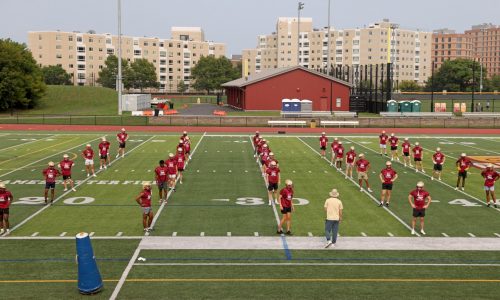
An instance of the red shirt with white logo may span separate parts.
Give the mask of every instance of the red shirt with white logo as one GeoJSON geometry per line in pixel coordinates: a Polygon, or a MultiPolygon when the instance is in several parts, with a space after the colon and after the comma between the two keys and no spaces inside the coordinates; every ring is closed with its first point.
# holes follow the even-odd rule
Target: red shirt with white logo
{"type": "Polygon", "coordinates": [[[121,132],[117,134],[117,137],[120,143],[122,143],[126,142],[127,138],[128,138],[128,134],[123,132],[121,132]]]}
{"type": "Polygon", "coordinates": [[[167,179],[167,174],[168,170],[166,166],[164,165],[163,167],[161,166],[156,167],[155,171],[156,177],[157,184],[158,183],[165,182],[167,179]]]}
{"type": "Polygon", "coordinates": [[[462,172],[466,171],[472,164],[472,163],[469,159],[465,157],[462,157],[457,160],[456,165],[459,167],[459,171],[462,172]]]}
{"type": "Polygon", "coordinates": [[[352,164],[354,161],[356,157],[356,152],[353,150],[351,150],[346,153],[346,162],[350,164],[352,164]]]}
{"type": "Polygon", "coordinates": [[[173,175],[177,174],[177,161],[175,160],[175,156],[174,158],[168,159],[165,163],[167,170],[167,171],[169,175],[173,175]]]}
{"type": "Polygon", "coordinates": [[[56,177],[60,175],[60,172],[56,169],[52,167],[49,167],[42,172],[45,177],[46,182],[49,183],[55,183],[56,179],[56,177]]]}
{"type": "Polygon", "coordinates": [[[415,146],[412,150],[414,157],[415,158],[422,158],[423,150],[424,149],[420,146],[415,146]]]}
{"type": "Polygon", "coordinates": [[[253,138],[253,142],[254,146],[256,146],[260,140],[260,138],[261,140],[260,135],[255,135],[253,138]]]}
{"type": "Polygon", "coordinates": [[[333,141],[331,145],[331,148],[334,153],[336,153],[338,146],[339,146],[338,141],[333,141]]]}
{"type": "Polygon", "coordinates": [[[83,149],[82,153],[86,160],[87,159],[91,159],[89,160],[93,159],[94,155],[94,151],[92,149],[88,149],[88,148],[84,150],[83,149]]]}
{"type": "Polygon", "coordinates": [[[320,143],[320,147],[326,147],[328,142],[328,138],[325,136],[321,136],[319,139],[320,143]]]}
{"type": "Polygon", "coordinates": [[[410,192],[410,195],[413,197],[414,201],[415,208],[418,210],[423,210],[425,205],[426,205],[425,199],[430,195],[428,192],[422,189],[418,189],[418,188],[410,192]]]}
{"type": "Polygon", "coordinates": [[[342,145],[338,145],[338,147],[336,153],[336,157],[339,158],[343,158],[344,152],[344,147],[342,145]]]}
{"type": "Polygon", "coordinates": [[[391,147],[396,147],[398,144],[399,139],[397,137],[393,136],[392,135],[389,139],[389,140],[391,147]]]}
{"type": "Polygon", "coordinates": [[[360,172],[366,172],[370,164],[366,159],[358,159],[360,160],[356,161],[357,171],[360,172]]]}
{"type": "Polygon", "coordinates": [[[279,179],[279,177],[280,169],[277,167],[271,167],[267,169],[266,168],[266,172],[268,176],[268,182],[271,183],[278,183],[279,179]]]}
{"type": "Polygon", "coordinates": [[[388,137],[386,134],[383,134],[379,135],[379,140],[381,145],[385,145],[387,143],[388,137]]]}
{"type": "Polygon", "coordinates": [[[292,206],[293,192],[293,188],[289,187],[284,187],[280,192],[280,202],[283,208],[292,206]]]}
{"type": "Polygon", "coordinates": [[[265,162],[266,167],[270,168],[268,167],[270,167],[270,163],[274,161],[274,163],[275,161],[277,166],[279,164],[277,160],[275,158],[271,158],[269,155],[268,158],[265,162]]]}
{"type": "Polygon", "coordinates": [[[176,160],[177,164],[177,168],[184,169],[185,165],[185,155],[183,153],[179,153],[173,158],[176,160]]]}
{"type": "Polygon", "coordinates": [[[445,156],[444,154],[440,152],[436,152],[433,156],[433,161],[437,164],[442,164],[444,160],[445,156]]]}
{"type": "Polygon", "coordinates": [[[6,190],[2,191],[4,192],[0,192],[0,208],[3,209],[9,208],[11,202],[13,198],[13,197],[10,191],[6,190]]]}
{"type": "Polygon", "coordinates": [[[141,194],[141,207],[151,207],[151,190],[147,189],[144,189],[141,194]]]}
{"type": "Polygon", "coordinates": [[[62,175],[66,176],[70,176],[71,174],[71,169],[74,164],[75,163],[71,160],[62,160],[59,164],[62,174],[62,175]]]}
{"type": "Polygon", "coordinates": [[[481,174],[482,176],[485,180],[484,186],[489,187],[495,186],[494,185],[496,180],[498,180],[499,176],[499,174],[494,170],[483,170],[481,174]]]}
{"type": "Polygon", "coordinates": [[[410,152],[411,144],[409,142],[405,141],[406,142],[403,142],[402,146],[402,150],[404,153],[408,153],[410,152]]]}
{"type": "Polygon", "coordinates": [[[184,151],[186,152],[190,152],[191,146],[191,145],[190,141],[186,139],[184,142],[184,151]]]}
{"type": "Polygon", "coordinates": [[[98,146],[100,155],[104,155],[103,156],[108,154],[110,146],[110,142],[106,141],[102,141],[98,146]]]}
{"type": "Polygon", "coordinates": [[[394,182],[392,181],[395,177],[397,173],[394,169],[390,168],[384,168],[386,169],[382,169],[381,173],[385,184],[390,184],[394,182]]]}

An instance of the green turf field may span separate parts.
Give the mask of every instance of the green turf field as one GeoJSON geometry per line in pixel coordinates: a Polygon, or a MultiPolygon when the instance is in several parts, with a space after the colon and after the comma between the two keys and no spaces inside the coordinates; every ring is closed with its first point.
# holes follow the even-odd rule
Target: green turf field
{"type": "Polygon", "coordinates": [[[288,178],[294,181],[296,210],[293,216],[293,238],[276,235],[276,222],[280,215],[275,206],[269,206],[264,181],[254,157],[250,134],[211,134],[191,133],[192,159],[185,170],[183,184],[178,184],[167,205],[158,205],[157,189],[153,186],[154,229],[148,238],[143,235],[140,209],[134,200],[144,180],[154,180],[153,171],[160,159],[165,159],[178,143],[179,134],[131,133],[126,157],[115,159],[116,145],[113,132],[70,132],[66,133],[0,132],[0,178],[16,198],[10,209],[11,235],[0,238],[0,286],[6,299],[27,298],[43,294],[47,299],[78,298],[74,234],[83,231],[91,233],[95,253],[106,287],[96,298],[109,298],[117,290],[119,300],[144,298],[144,291],[154,298],[307,298],[432,298],[496,299],[500,290],[500,257],[496,251],[424,251],[352,250],[342,249],[342,239],[382,237],[391,239],[406,238],[417,241],[423,237],[410,235],[411,208],[406,197],[420,179],[434,199],[426,215],[426,236],[436,238],[464,238],[464,243],[473,243],[500,238],[500,209],[486,207],[480,169],[471,168],[464,192],[455,190],[456,176],[454,161],[464,151],[469,156],[488,156],[494,160],[500,158],[500,138],[492,136],[473,137],[457,136],[409,136],[412,144],[418,140],[424,149],[425,175],[394,161],[398,175],[389,209],[376,206],[381,192],[378,175],[388,158],[378,154],[378,138],[374,136],[339,136],[346,148],[354,145],[357,153],[365,153],[372,166],[369,176],[374,193],[361,192],[355,181],[345,178],[344,173],[330,166],[328,153],[326,159],[319,156],[318,136],[269,135],[265,136],[280,165],[282,180],[288,178]],[[64,192],[61,183],[56,186],[56,201],[51,207],[43,204],[43,169],[49,161],[59,162],[65,152],[76,160],[73,175],[77,191],[64,192]],[[338,188],[344,205],[344,219],[340,228],[339,248],[323,250],[324,202],[332,188],[338,188]],[[95,158],[97,177],[87,177],[80,153],[88,142],[96,149],[100,138],[105,134],[112,143],[112,165],[100,171],[95,158]],[[441,181],[430,181],[432,166],[430,158],[436,147],[440,147],[447,157],[441,181]],[[155,237],[169,242],[153,248],[140,245],[155,237]],[[307,249],[293,248],[294,239],[311,240],[307,249]],[[232,239],[248,240],[246,246],[232,248],[232,239]],[[261,247],[260,239],[274,243],[272,248],[261,247]],[[177,248],[175,243],[184,238],[192,242],[177,248]],[[214,239],[222,238],[220,244],[212,248],[214,239]]]}

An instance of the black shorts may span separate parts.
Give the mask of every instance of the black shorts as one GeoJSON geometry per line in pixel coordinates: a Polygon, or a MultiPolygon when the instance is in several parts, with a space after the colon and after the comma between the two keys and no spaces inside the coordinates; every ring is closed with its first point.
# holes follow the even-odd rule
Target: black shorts
{"type": "Polygon", "coordinates": [[[440,164],[434,164],[433,170],[434,169],[436,171],[442,171],[442,165],[440,164]]]}
{"type": "Polygon", "coordinates": [[[393,151],[397,150],[397,146],[392,146],[389,148],[393,151]]]}
{"type": "Polygon", "coordinates": [[[283,214],[291,213],[291,207],[283,207],[283,209],[281,211],[282,215],[283,214]]]}
{"type": "Polygon", "coordinates": [[[107,155],[100,155],[100,159],[106,160],[107,159],[107,155]]]}
{"type": "Polygon", "coordinates": [[[184,171],[184,168],[178,168],[178,172],[180,172],[184,171]]]}
{"type": "Polygon", "coordinates": [[[185,151],[185,154],[189,155],[191,153],[190,150],[186,150],[188,151],[185,151]]]}
{"type": "Polygon", "coordinates": [[[425,209],[418,209],[414,208],[413,211],[413,217],[425,217],[425,209]]]}
{"type": "Polygon", "coordinates": [[[259,161],[261,162],[261,165],[265,165],[265,161],[263,160],[259,161]]]}
{"type": "Polygon", "coordinates": [[[382,190],[392,190],[393,184],[391,183],[382,183],[382,190]]]}
{"type": "Polygon", "coordinates": [[[326,146],[321,146],[320,149],[324,151],[325,149],[326,151],[326,146]]]}
{"type": "Polygon", "coordinates": [[[8,216],[9,212],[9,208],[0,208],[0,216],[5,215],[3,214],[7,214],[8,216]]]}
{"type": "Polygon", "coordinates": [[[45,185],[45,189],[55,189],[55,182],[50,183],[46,182],[45,185]]]}
{"type": "Polygon", "coordinates": [[[463,177],[465,179],[467,176],[467,171],[461,171],[463,172],[459,171],[458,174],[459,177],[463,177]]]}
{"type": "Polygon", "coordinates": [[[269,183],[268,186],[268,191],[277,191],[278,189],[278,183],[269,183]]]}
{"type": "Polygon", "coordinates": [[[419,161],[423,161],[422,160],[421,158],[416,158],[415,156],[414,160],[415,162],[419,161]]]}
{"type": "Polygon", "coordinates": [[[119,144],[119,148],[125,148],[126,144],[125,142],[122,143],[121,141],[119,144]]]}
{"type": "Polygon", "coordinates": [[[71,179],[71,175],[63,175],[63,180],[71,179]]]}
{"type": "Polygon", "coordinates": [[[409,152],[403,152],[403,155],[407,157],[411,155],[410,154],[409,152]]]}

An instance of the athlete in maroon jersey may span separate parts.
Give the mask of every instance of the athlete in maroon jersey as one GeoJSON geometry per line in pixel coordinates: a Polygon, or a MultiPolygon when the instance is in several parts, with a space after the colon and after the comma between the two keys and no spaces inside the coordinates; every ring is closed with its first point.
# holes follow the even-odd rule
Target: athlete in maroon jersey
{"type": "Polygon", "coordinates": [[[321,153],[321,157],[325,157],[326,149],[326,148],[328,144],[328,139],[325,132],[322,132],[320,137],[319,140],[320,147],[321,153]]]}
{"type": "Polygon", "coordinates": [[[469,158],[467,158],[465,153],[462,153],[460,157],[456,162],[455,164],[457,168],[458,172],[458,175],[457,182],[455,190],[458,190],[460,187],[462,191],[464,191],[465,185],[465,181],[467,176],[467,172],[470,167],[472,163],[469,158]],[[461,187],[460,185],[461,182],[461,187]]]}
{"type": "Polygon", "coordinates": [[[117,153],[116,158],[118,158],[121,154],[122,158],[123,158],[125,154],[126,141],[127,141],[129,137],[127,133],[126,132],[125,128],[122,128],[120,132],[117,134],[117,140],[119,144],[118,152],[117,153]]]}
{"type": "Polygon", "coordinates": [[[494,187],[495,183],[500,177],[498,173],[494,170],[493,166],[490,162],[486,167],[481,173],[481,175],[484,179],[485,180],[484,184],[484,188],[486,195],[487,206],[490,207],[490,197],[492,202],[494,207],[497,208],[496,199],[494,191],[494,187]]]}
{"type": "Polygon", "coordinates": [[[360,188],[361,193],[363,191],[362,184],[363,180],[365,181],[366,187],[368,191],[369,192],[373,192],[370,187],[370,185],[368,181],[368,172],[370,168],[370,162],[364,158],[364,154],[360,153],[362,154],[359,154],[359,158],[356,162],[357,171],[358,177],[358,181],[360,188]]]}
{"type": "Polygon", "coordinates": [[[399,155],[397,150],[399,142],[399,138],[394,135],[396,134],[392,133],[389,139],[389,141],[391,149],[391,161],[394,161],[395,158],[398,162],[399,160],[399,155]]]}
{"type": "Polygon", "coordinates": [[[154,216],[151,205],[151,183],[147,182],[143,182],[143,189],[135,199],[137,203],[141,206],[143,213],[142,218],[143,222],[144,232],[150,232],[153,228],[151,227],[154,216]]]}
{"type": "Polygon", "coordinates": [[[254,148],[254,157],[257,157],[257,147],[261,139],[261,137],[259,131],[256,131],[254,137],[253,135],[252,140],[254,148]]]}
{"type": "Polygon", "coordinates": [[[331,164],[329,165],[333,166],[335,161],[336,161],[336,154],[338,146],[339,143],[338,138],[334,138],[333,142],[331,144],[331,164]]]}
{"type": "Polygon", "coordinates": [[[415,233],[416,218],[420,218],[420,229],[421,234],[425,235],[424,227],[424,223],[425,211],[429,206],[431,202],[431,198],[429,193],[423,189],[424,184],[421,180],[417,184],[416,189],[409,193],[408,200],[413,210],[412,227],[411,234],[414,235],[415,233]]]}
{"type": "Polygon", "coordinates": [[[74,161],[70,160],[68,155],[64,153],[63,158],[63,159],[59,164],[63,178],[64,191],[67,191],[67,184],[69,183],[73,192],[77,190],[74,187],[74,182],[72,179],[71,174],[71,170],[74,165],[74,161]]]}
{"type": "Polygon", "coordinates": [[[187,136],[186,137],[184,140],[184,152],[186,161],[190,160],[191,158],[191,143],[190,138],[191,137],[187,136]]]}
{"type": "Polygon", "coordinates": [[[408,166],[413,167],[410,157],[411,145],[407,138],[405,138],[403,143],[402,144],[402,154],[405,168],[408,164],[408,166]]]}
{"type": "Polygon", "coordinates": [[[386,155],[387,157],[387,142],[389,137],[387,135],[385,131],[382,131],[380,135],[379,134],[379,139],[380,155],[386,155]]]}
{"type": "Polygon", "coordinates": [[[96,177],[95,171],[94,168],[94,162],[93,160],[94,156],[94,152],[90,144],[87,144],[85,149],[82,152],[82,156],[85,162],[85,165],[87,173],[87,177],[91,176],[90,175],[91,172],[92,174],[92,176],[96,177]]]}
{"type": "Polygon", "coordinates": [[[269,154],[266,161],[265,160],[266,169],[266,171],[268,167],[269,168],[271,163],[273,162],[277,163],[276,164],[277,167],[279,165],[277,159],[275,157],[273,152],[269,152],[269,154]]]}
{"type": "Polygon", "coordinates": [[[6,187],[5,183],[1,182],[0,183],[0,235],[2,235],[6,236],[10,234],[9,213],[9,208],[14,199],[12,193],[6,189],[6,187]]]}
{"type": "Polygon", "coordinates": [[[423,149],[419,144],[419,142],[416,142],[415,145],[412,150],[414,160],[415,164],[415,172],[422,171],[420,172],[425,173],[425,171],[423,167],[423,149]]]}
{"type": "Polygon", "coordinates": [[[167,176],[168,171],[165,165],[164,159],[159,161],[159,167],[158,165],[155,169],[155,177],[156,181],[159,191],[159,201],[160,205],[163,201],[167,201],[167,186],[168,174],[167,176]]]}
{"type": "Polygon", "coordinates": [[[44,169],[42,173],[44,175],[46,183],[45,182],[45,187],[44,194],[45,204],[48,204],[48,191],[51,190],[51,197],[50,204],[52,204],[55,197],[55,185],[56,179],[60,174],[60,172],[55,168],[55,164],[52,161],[48,163],[48,168],[44,169]]]}
{"type": "Polygon", "coordinates": [[[273,199],[274,199],[276,206],[278,203],[278,196],[277,198],[278,191],[278,187],[280,183],[280,170],[277,166],[277,164],[274,160],[270,162],[269,167],[266,171],[266,180],[268,184],[268,193],[269,205],[272,205],[273,199]]]}
{"type": "Polygon", "coordinates": [[[286,186],[280,191],[280,210],[283,216],[278,226],[277,234],[283,234],[283,224],[286,222],[287,231],[286,232],[287,235],[291,235],[291,214],[294,210],[294,206],[292,201],[294,193],[293,188],[293,184],[291,180],[287,179],[285,182],[286,186]]]}
{"type": "Polygon", "coordinates": [[[339,170],[340,171],[342,167],[342,163],[344,155],[344,152],[345,150],[343,146],[341,141],[339,141],[338,144],[336,152],[336,158],[335,162],[337,170],[339,170]]]}
{"type": "Polygon", "coordinates": [[[105,137],[102,137],[102,140],[100,144],[99,142],[98,149],[99,147],[100,165],[100,169],[107,169],[107,164],[109,167],[110,163],[110,157],[109,153],[110,145],[109,141],[107,141],[105,137]]]}
{"type": "Polygon", "coordinates": [[[186,161],[186,157],[184,153],[182,148],[179,147],[177,150],[177,153],[174,158],[177,163],[178,179],[180,184],[183,184],[183,180],[182,182],[183,176],[183,172],[185,168],[186,161]]]}
{"type": "Polygon", "coordinates": [[[181,136],[180,138],[183,142],[188,136],[188,135],[187,131],[183,131],[182,135],[181,136]]]}
{"type": "Polygon", "coordinates": [[[393,183],[398,177],[398,176],[397,172],[393,169],[392,168],[392,164],[389,160],[386,163],[386,168],[382,169],[379,175],[379,177],[382,183],[382,187],[380,204],[379,205],[380,207],[384,205],[384,201],[385,199],[385,204],[388,208],[390,202],[392,189],[393,187],[393,183]]]}
{"type": "Polygon", "coordinates": [[[435,176],[440,182],[441,180],[441,176],[443,164],[445,163],[446,158],[444,154],[442,153],[440,148],[438,147],[433,155],[432,160],[434,165],[433,168],[433,173],[430,180],[434,180],[435,176]]]}
{"type": "Polygon", "coordinates": [[[345,176],[346,180],[349,176],[352,180],[352,174],[357,155],[355,151],[355,147],[353,146],[351,146],[349,151],[346,154],[345,159],[346,165],[345,176]]]}
{"type": "Polygon", "coordinates": [[[170,153],[169,157],[165,163],[167,168],[168,182],[168,186],[169,190],[171,190],[175,191],[175,187],[178,169],[177,166],[177,162],[175,158],[174,154],[170,153]]]}
{"type": "Polygon", "coordinates": [[[181,150],[183,154],[185,153],[184,144],[184,140],[181,139],[176,147],[177,151],[178,149],[182,149],[181,150]]]}

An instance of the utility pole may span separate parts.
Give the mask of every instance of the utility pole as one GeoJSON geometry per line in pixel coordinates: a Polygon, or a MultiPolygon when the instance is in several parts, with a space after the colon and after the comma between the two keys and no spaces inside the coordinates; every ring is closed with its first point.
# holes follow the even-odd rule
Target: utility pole
{"type": "Polygon", "coordinates": [[[118,72],[117,77],[118,99],[118,114],[122,116],[122,54],[121,33],[121,0],[117,0],[118,12],[118,72]]]}
{"type": "Polygon", "coordinates": [[[330,54],[330,34],[331,36],[330,27],[331,27],[330,22],[331,4],[331,0],[328,0],[328,20],[327,39],[327,68],[326,68],[328,77],[330,74],[331,67],[330,54]]]}
{"type": "Polygon", "coordinates": [[[484,36],[487,29],[484,26],[482,29],[481,27],[482,39],[481,53],[480,62],[480,83],[479,90],[480,94],[482,93],[483,85],[483,68],[484,44],[484,36]]]}
{"type": "Polygon", "coordinates": [[[298,29],[297,36],[298,34],[297,49],[297,65],[301,66],[300,65],[300,12],[304,7],[304,3],[300,2],[298,4],[298,29]]]}

